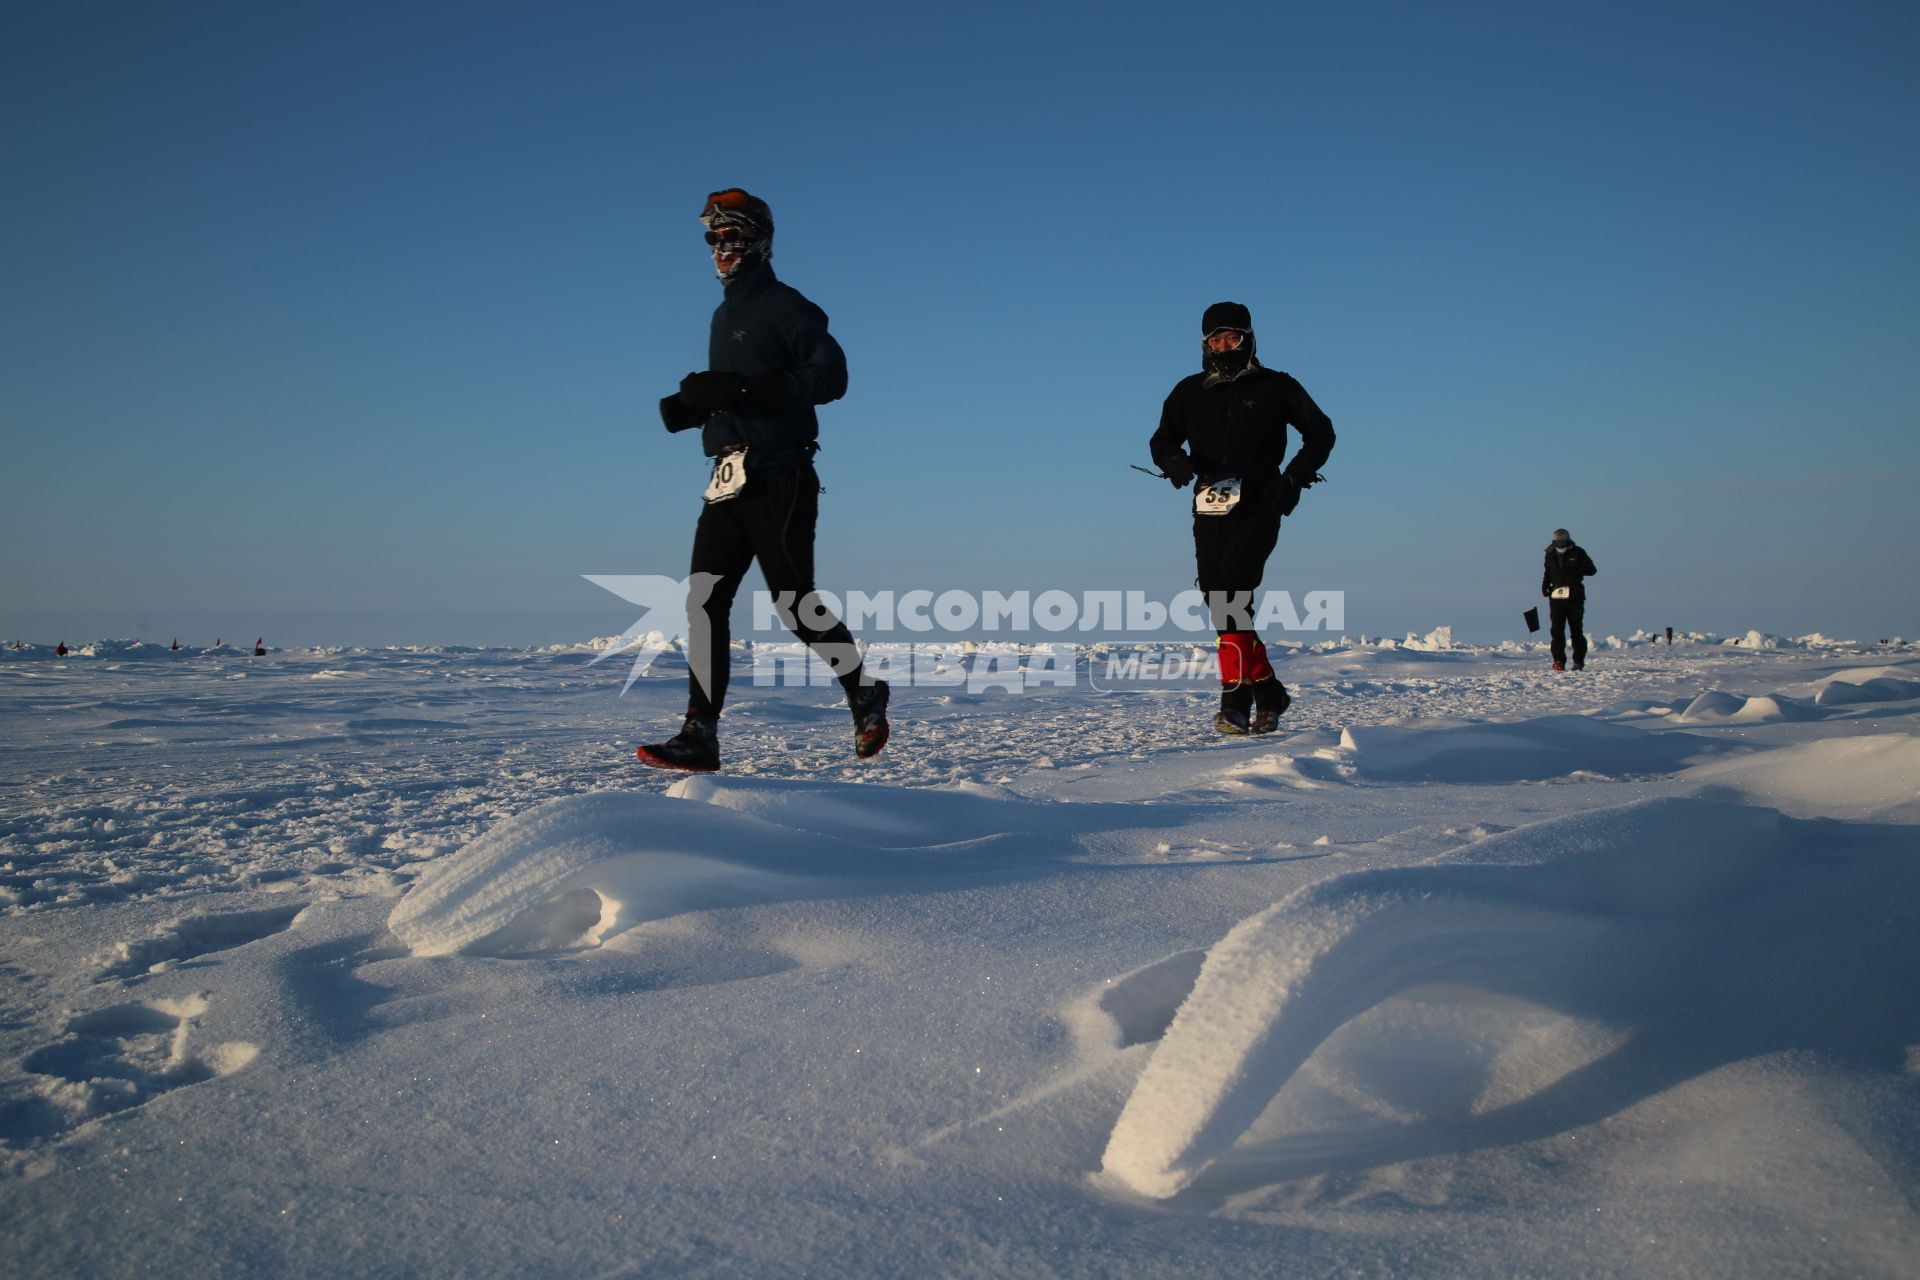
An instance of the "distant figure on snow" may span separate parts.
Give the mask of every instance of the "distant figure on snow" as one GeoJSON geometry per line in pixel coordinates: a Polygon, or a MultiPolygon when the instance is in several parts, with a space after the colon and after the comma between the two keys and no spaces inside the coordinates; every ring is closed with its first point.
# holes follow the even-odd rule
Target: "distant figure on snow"
{"type": "Polygon", "coordinates": [[[1566,654],[1565,631],[1572,628],[1572,667],[1582,671],[1587,648],[1583,617],[1585,597],[1583,579],[1597,574],[1597,570],[1587,552],[1572,541],[1566,528],[1554,530],[1552,541],[1545,551],[1541,592],[1549,601],[1552,666],[1555,671],[1565,671],[1566,654]]]}
{"type": "Polygon", "coordinates": [[[178,652],[181,647],[176,637],[174,638],[170,646],[170,651],[178,652]]]}
{"type": "Polygon", "coordinates": [[[256,641],[253,651],[254,656],[264,656],[266,652],[263,641],[263,637],[258,637],[256,641]]]}
{"type": "Polygon", "coordinates": [[[55,652],[57,656],[65,657],[69,651],[63,640],[57,643],[55,652]]]}
{"type": "Polygon", "coordinates": [[[1200,590],[1205,593],[1216,637],[1223,694],[1213,727],[1226,734],[1271,733],[1292,699],[1276,676],[1254,627],[1255,595],[1284,519],[1292,514],[1304,490],[1316,482],[1336,442],[1331,421],[1293,377],[1259,364],[1249,308],[1231,300],[1207,307],[1202,317],[1202,370],[1179,381],[1165,400],[1158,428],[1149,441],[1150,456],[1177,490],[1196,481],[1192,525],[1200,590]],[[1301,435],[1301,446],[1289,462],[1286,458],[1289,425],[1301,435]]]}

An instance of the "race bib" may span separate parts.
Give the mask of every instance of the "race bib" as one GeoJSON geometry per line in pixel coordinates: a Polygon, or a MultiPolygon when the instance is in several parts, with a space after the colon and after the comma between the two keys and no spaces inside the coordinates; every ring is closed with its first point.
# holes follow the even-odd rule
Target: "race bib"
{"type": "Polygon", "coordinates": [[[746,448],[725,452],[715,459],[709,482],[704,493],[705,502],[710,504],[730,499],[738,494],[746,484],[746,473],[744,463],[746,448]]]}
{"type": "Polygon", "coordinates": [[[1556,599],[1569,599],[1571,595],[1571,588],[1567,586],[1563,586],[1552,589],[1551,598],[1556,599]]]}
{"type": "Polygon", "coordinates": [[[1196,489],[1194,503],[1194,514],[1204,516],[1223,516],[1229,514],[1237,505],[1242,496],[1243,478],[1238,476],[1223,476],[1201,484],[1196,489]]]}

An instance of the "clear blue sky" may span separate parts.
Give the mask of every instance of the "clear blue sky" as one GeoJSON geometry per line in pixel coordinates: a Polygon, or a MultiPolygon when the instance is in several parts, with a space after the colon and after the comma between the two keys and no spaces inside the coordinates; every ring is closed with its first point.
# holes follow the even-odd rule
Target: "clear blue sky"
{"type": "Polygon", "coordinates": [[[307,643],[548,643],[619,631],[633,610],[578,575],[683,572],[704,471],[693,436],[663,433],[653,403],[702,363],[715,284],[694,217],[707,190],[738,183],[768,198],[779,222],[776,269],[826,309],[851,361],[850,395],[823,411],[822,586],[1182,589],[1193,573],[1183,498],[1135,471],[1168,388],[1197,365],[1199,311],[1223,297],[1251,305],[1264,360],[1299,377],[1341,433],[1328,476],[1284,529],[1267,585],[1348,592],[1348,629],[1381,634],[1450,623],[1464,639],[1516,635],[1549,530],[1566,524],[1599,562],[1588,618],[1599,635],[1639,627],[1920,634],[1920,579],[1902,537],[1920,477],[1916,336],[1920,11],[1913,4],[783,5],[17,2],[0,15],[0,425],[4,438],[0,631],[43,640],[133,635],[307,643]]]}

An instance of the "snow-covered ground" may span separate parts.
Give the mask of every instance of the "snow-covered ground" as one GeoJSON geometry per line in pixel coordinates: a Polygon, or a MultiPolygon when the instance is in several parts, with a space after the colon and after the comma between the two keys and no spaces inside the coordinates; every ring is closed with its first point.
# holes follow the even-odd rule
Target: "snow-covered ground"
{"type": "Polygon", "coordinates": [[[0,1271],[10,1275],[862,1275],[1639,1274],[1915,1276],[1920,1242],[1920,659],[1907,645],[1623,643],[1556,677],[1539,649],[1453,649],[1442,632],[1412,644],[1331,644],[1280,659],[1298,701],[1272,739],[1214,736],[1207,695],[1190,687],[972,692],[963,684],[897,689],[889,750],[861,765],[835,689],[736,687],[723,728],[724,774],[690,779],[640,769],[632,747],[672,730],[684,690],[672,660],[619,696],[626,669],[586,651],[167,652],[124,644],[4,653],[0,684],[0,1271]]]}

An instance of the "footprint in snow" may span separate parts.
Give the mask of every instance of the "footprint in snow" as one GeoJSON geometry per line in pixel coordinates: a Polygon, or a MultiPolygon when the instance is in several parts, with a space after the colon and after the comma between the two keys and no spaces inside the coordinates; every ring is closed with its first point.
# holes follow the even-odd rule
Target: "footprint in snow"
{"type": "Polygon", "coordinates": [[[132,978],[217,952],[233,949],[290,929],[307,906],[305,902],[246,911],[194,915],[166,923],[146,938],[118,944],[96,960],[101,966],[96,982],[132,978]]]}
{"type": "Polygon", "coordinates": [[[61,1039],[29,1055],[21,1065],[38,1080],[29,1082],[34,1094],[0,1108],[0,1144],[16,1150],[41,1145],[88,1121],[138,1107],[171,1090],[227,1075],[246,1067],[258,1054],[258,1046],[242,1041],[223,1042],[198,1051],[192,1044],[198,1020],[209,1008],[208,996],[201,994],[180,998],[124,1003],[76,1015],[67,1022],[61,1039]]]}

